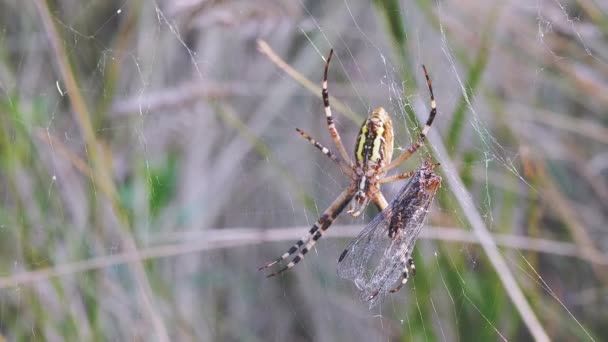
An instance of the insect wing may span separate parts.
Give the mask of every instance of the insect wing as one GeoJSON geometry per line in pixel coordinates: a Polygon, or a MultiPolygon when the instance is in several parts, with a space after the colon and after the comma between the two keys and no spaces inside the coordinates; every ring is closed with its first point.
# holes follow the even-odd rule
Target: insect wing
{"type": "Polygon", "coordinates": [[[423,165],[400,191],[386,209],[377,215],[347,247],[339,258],[338,273],[340,277],[354,281],[361,294],[362,299],[368,301],[371,308],[380,302],[385,294],[396,286],[396,282],[401,278],[407,261],[411,256],[414,245],[422,227],[429,207],[433,199],[441,178],[423,165]],[[388,236],[391,231],[392,238],[388,236]],[[428,183],[431,178],[433,183],[428,183]]]}
{"type": "Polygon", "coordinates": [[[371,269],[369,263],[374,259],[374,255],[380,250],[387,250],[392,241],[388,237],[389,222],[386,218],[389,208],[387,208],[373,219],[346,248],[339,257],[338,264],[338,274],[341,278],[353,280],[358,289],[363,290],[367,287],[369,281],[371,269]]]}

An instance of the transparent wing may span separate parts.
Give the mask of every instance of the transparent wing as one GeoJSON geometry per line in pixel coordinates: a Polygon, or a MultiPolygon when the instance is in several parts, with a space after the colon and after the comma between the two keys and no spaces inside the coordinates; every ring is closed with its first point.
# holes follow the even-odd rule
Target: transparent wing
{"type": "Polygon", "coordinates": [[[372,220],[346,248],[339,257],[338,264],[338,275],[343,278],[353,280],[358,288],[362,291],[367,285],[371,274],[374,270],[369,264],[371,260],[377,258],[378,250],[383,252],[388,250],[393,241],[388,236],[389,222],[387,218],[387,213],[393,209],[389,206],[372,220]]]}
{"type": "MultiPolygon", "coordinates": [[[[424,172],[424,165],[399,192],[386,209],[377,215],[347,247],[340,256],[338,266],[338,275],[343,278],[352,280],[360,291],[363,300],[369,301],[370,308],[379,303],[387,292],[396,286],[397,281],[401,279],[406,262],[413,252],[413,247],[422,227],[429,207],[435,194],[438,184],[428,185],[429,174],[424,172]]],[[[430,170],[431,176],[439,178],[430,170]]]]}
{"type": "Polygon", "coordinates": [[[342,254],[338,266],[338,275],[343,278],[352,280],[360,291],[361,299],[370,302],[370,307],[376,305],[401,277],[404,263],[411,251],[407,249],[403,234],[394,239],[388,237],[390,218],[387,214],[388,207],[371,221],[356,239],[352,241],[342,254]]]}

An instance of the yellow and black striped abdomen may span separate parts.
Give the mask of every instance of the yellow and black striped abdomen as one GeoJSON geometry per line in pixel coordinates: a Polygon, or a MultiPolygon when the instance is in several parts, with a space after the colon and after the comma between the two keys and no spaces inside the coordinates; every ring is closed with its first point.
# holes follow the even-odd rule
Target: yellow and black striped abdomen
{"type": "Polygon", "coordinates": [[[382,107],[378,107],[373,111],[361,126],[355,146],[355,158],[357,166],[365,175],[370,168],[375,170],[390,163],[392,156],[394,139],[392,121],[389,115],[382,107]]]}

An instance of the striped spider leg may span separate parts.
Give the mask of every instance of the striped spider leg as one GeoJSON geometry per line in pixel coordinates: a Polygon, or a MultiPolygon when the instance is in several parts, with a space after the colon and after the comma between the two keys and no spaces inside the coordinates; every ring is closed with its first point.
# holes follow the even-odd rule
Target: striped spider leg
{"type": "Polygon", "coordinates": [[[385,294],[397,292],[408,281],[409,273],[415,274],[415,265],[411,255],[417,238],[422,228],[430,206],[441,183],[442,178],[433,171],[437,165],[426,159],[414,173],[407,184],[403,186],[387,208],[377,215],[347,247],[340,256],[338,262],[338,275],[343,278],[352,280],[360,291],[363,300],[369,301],[370,308],[379,303],[385,294]]]}
{"type": "Polygon", "coordinates": [[[384,108],[380,107],[374,109],[360,127],[358,138],[355,143],[354,162],[350,158],[347,153],[335,124],[330,105],[327,79],[329,66],[333,53],[332,48],[325,64],[322,86],[322,96],[328,129],[341,157],[336,156],[327,148],[300,129],[296,129],[299,134],[338,165],[345,175],[350,178],[351,183],[324,212],[307,233],[280,257],[258,269],[261,270],[269,268],[294,256],[285,266],[267,276],[275,276],[293,267],[301,261],[345,208],[352,201],[351,206],[347,212],[356,217],[362,213],[371,201],[382,211],[388,204],[380,190],[381,184],[410,177],[414,172],[407,172],[391,176],[385,177],[386,172],[407,160],[422,144],[436,114],[436,107],[430,80],[424,67],[425,74],[431,97],[431,110],[428,120],[417,141],[396,160],[391,163],[394,140],[392,120],[384,108]]]}

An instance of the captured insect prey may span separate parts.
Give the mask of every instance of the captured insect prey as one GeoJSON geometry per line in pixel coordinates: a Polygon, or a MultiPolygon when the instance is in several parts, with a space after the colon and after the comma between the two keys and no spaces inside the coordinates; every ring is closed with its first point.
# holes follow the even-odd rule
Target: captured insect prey
{"type": "Polygon", "coordinates": [[[386,292],[396,292],[407,282],[410,273],[415,275],[415,265],[411,255],[417,238],[422,228],[430,206],[441,183],[442,178],[434,172],[434,168],[439,165],[427,160],[416,170],[407,184],[400,189],[398,193],[385,210],[378,214],[347,247],[340,256],[338,262],[338,275],[343,278],[352,280],[361,292],[361,299],[368,301],[371,308],[380,303],[386,292]]]}
{"type": "Polygon", "coordinates": [[[304,258],[344,209],[351,203],[350,208],[346,211],[353,216],[358,216],[365,210],[369,203],[373,202],[380,211],[384,210],[388,204],[380,189],[381,184],[411,177],[413,172],[398,173],[390,176],[384,176],[388,172],[407,160],[422,146],[436,115],[437,111],[431,82],[426,69],[423,64],[423,69],[430,95],[431,109],[425,126],[411,146],[392,162],[393,146],[394,139],[392,121],[388,112],[382,106],[374,109],[360,127],[359,134],[354,146],[354,162],[349,156],[343,144],[335,124],[330,105],[327,79],[329,66],[333,53],[331,49],[325,65],[322,86],[322,96],[327,126],[339,154],[337,156],[327,148],[300,129],[296,129],[299,134],[334,162],[350,180],[350,184],[334,201],[307,233],[288,250],[278,258],[259,268],[263,270],[284,262],[286,263],[267,277],[275,276],[293,267],[304,258]]]}

